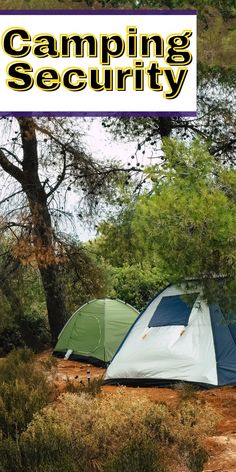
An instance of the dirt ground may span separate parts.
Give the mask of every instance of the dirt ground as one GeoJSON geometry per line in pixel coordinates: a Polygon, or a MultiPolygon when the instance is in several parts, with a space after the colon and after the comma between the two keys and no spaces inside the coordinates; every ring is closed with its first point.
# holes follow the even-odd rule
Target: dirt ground
{"type": "MultiPolygon", "coordinates": [[[[215,436],[207,438],[207,447],[209,454],[209,460],[203,472],[236,472],[236,388],[232,387],[216,388],[216,389],[198,391],[196,394],[199,399],[203,400],[210,405],[220,414],[221,418],[215,436]]],[[[73,382],[87,381],[87,379],[99,378],[103,376],[105,371],[104,369],[95,367],[91,365],[74,361],[58,359],[52,370],[51,379],[54,383],[57,393],[64,392],[68,381],[73,382]]],[[[133,390],[138,395],[144,395],[155,401],[164,401],[168,403],[176,404],[181,393],[178,389],[162,388],[134,388],[126,387],[127,391],[133,390]]],[[[103,386],[103,391],[111,393],[118,387],[108,386],[103,386]]],[[[51,357],[50,353],[45,353],[40,356],[40,361],[47,361],[51,357]]]]}

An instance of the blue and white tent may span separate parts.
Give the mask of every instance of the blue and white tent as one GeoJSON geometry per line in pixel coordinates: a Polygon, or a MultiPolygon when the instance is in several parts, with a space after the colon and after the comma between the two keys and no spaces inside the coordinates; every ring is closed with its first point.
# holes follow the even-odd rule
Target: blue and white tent
{"type": "Polygon", "coordinates": [[[107,371],[105,379],[106,383],[113,384],[146,386],[151,385],[168,385],[173,384],[177,381],[193,382],[208,387],[228,385],[236,385],[236,324],[228,322],[218,304],[208,305],[203,297],[201,288],[178,287],[173,285],[168,287],[156,296],[136,320],[115,355],[107,371]]]}

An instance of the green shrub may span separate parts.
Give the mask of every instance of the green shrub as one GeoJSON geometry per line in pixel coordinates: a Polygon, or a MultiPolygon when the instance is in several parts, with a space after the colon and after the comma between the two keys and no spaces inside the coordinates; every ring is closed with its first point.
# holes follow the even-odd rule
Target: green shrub
{"type": "Polygon", "coordinates": [[[173,427],[170,430],[170,441],[174,442],[178,445],[178,449],[185,462],[190,472],[201,472],[205,463],[208,458],[207,452],[203,445],[203,441],[208,435],[213,433],[216,422],[219,418],[210,406],[201,402],[193,398],[186,401],[181,400],[180,403],[174,415],[173,427]]]}
{"type": "Polygon", "coordinates": [[[41,351],[49,347],[50,343],[50,333],[48,327],[47,320],[36,312],[30,314],[26,314],[22,315],[20,319],[3,328],[0,333],[0,356],[6,355],[14,349],[27,347],[31,349],[36,353],[41,351]]]}
{"type": "Polygon", "coordinates": [[[75,468],[77,461],[77,445],[73,443],[72,439],[75,432],[70,431],[71,426],[71,422],[65,423],[64,417],[54,410],[52,409],[47,411],[43,410],[40,414],[36,414],[26,433],[23,433],[20,439],[20,443],[21,459],[24,471],[38,470],[38,472],[64,470],[70,470],[75,471],[80,470],[75,468]]]}
{"type": "Polygon", "coordinates": [[[3,359],[0,365],[0,432],[5,438],[9,435],[16,438],[19,433],[24,430],[32,419],[34,413],[38,411],[46,404],[48,396],[49,388],[44,375],[42,371],[36,366],[32,352],[27,349],[20,349],[9,354],[7,358],[3,359]]]}
{"type": "Polygon", "coordinates": [[[28,428],[18,438],[17,447],[10,443],[8,448],[3,444],[1,450],[3,457],[2,462],[7,470],[11,472],[56,472],[60,470],[79,472],[170,472],[174,470],[201,472],[208,455],[203,446],[203,440],[212,430],[214,423],[214,415],[212,410],[198,402],[192,403],[181,402],[178,408],[152,402],[148,398],[137,395],[124,389],[118,389],[115,393],[93,396],[83,393],[79,395],[69,393],[62,395],[56,405],[45,408],[35,414],[28,428]],[[15,469],[11,469],[13,458],[14,456],[15,469]],[[9,448],[13,450],[10,458],[9,454],[9,448]]]}
{"type": "Polygon", "coordinates": [[[16,324],[4,328],[0,333],[0,356],[2,356],[6,355],[14,349],[18,348],[25,347],[25,343],[20,332],[19,328],[16,324]]]}
{"type": "Polygon", "coordinates": [[[206,450],[196,442],[191,441],[187,442],[187,440],[183,446],[183,450],[185,458],[185,461],[188,466],[190,471],[193,472],[201,472],[203,469],[204,464],[207,462],[208,458],[208,454],[206,450]]]}
{"type": "Polygon", "coordinates": [[[0,437],[0,455],[1,459],[0,464],[0,472],[17,472],[22,470],[21,467],[21,454],[17,443],[14,439],[9,436],[9,437],[6,438],[0,437]]]}
{"type": "Polygon", "coordinates": [[[26,377],[30,380],[31,376],[31,372],[25,368],[28,363],[29,365],[34,364],[34,356],[33,352],[29,349],[21,349],[14,350],[5,358],[4,358],[0,364],[0,382],[4,382],[4,381],[8,382],[13,381],[18,377],[26,377]]]}
{"type": "Polygon", "coordinates": [[[44,317],[40,316],[37,312],[34,312],[29,314],[25,314],[19,321],[19,330],[26,346],[33,350],[35,352],[39,352],[46,348],[50,346],[50,334],[47,321],[44,317]]]}
{"type": "Polygon", "coordinates": [[[119,472],[124,471],[131,472],[165,472],[165,469],[163,467],[163,458],[160,453],[160,460],[159,460],[156,448],[156,444],[147,438],[144,438],[140,441],[136,441],[136,439],[132,439],[122,448],[118,452],[113,459],[107,462],[104,467],[104,472],[119,472]]]}

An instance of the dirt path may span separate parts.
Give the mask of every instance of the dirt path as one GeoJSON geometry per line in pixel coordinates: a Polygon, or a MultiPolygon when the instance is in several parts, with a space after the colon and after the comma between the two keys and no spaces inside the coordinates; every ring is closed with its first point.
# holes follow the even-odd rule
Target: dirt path
{"type": "MultiPolygon", "coordinates": [[[[212,406],[222,416],[218,426],[215,436],[207,438],[207,446],[209,454],[209,460],[203,472],[236,472],[236,388],[232,387],[224,387],[224,388],[200,391],[196,393],[197,397],[212,406]]],[[[66,361],[60,358],[56,363],[52,370],[52,377],[57,393],[65,391],[67,382],[78,382],[82,381],[86,383],[88,379],[99,378],[103,376],[105,371],[104,369],[95,367],[91,365],[73,361],[66,361]]],[[[168,403],[177,403],[181,393],[178,389],[158,388],[127,388],[127,392],[131,390],[135,391],[137,395],[144,395],[155,401],[164,401],[168,403]]],[[[45,353],[39,356],[40,361],[47,362],[50,357],[50,353],[45,353]]],[[[104,386],[102,391],[112,393],[118,387],[104,386]]]]}

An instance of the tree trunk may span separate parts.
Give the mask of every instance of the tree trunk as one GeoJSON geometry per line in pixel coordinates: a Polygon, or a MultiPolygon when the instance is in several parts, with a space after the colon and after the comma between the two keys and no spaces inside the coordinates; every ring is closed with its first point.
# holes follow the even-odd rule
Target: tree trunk
{"type": "Polygon", "coordinates": [[[60,269],[56,262],[56,258],[55,245],[53,235],[53,231],[51,219],[46,200],[42,187],[37,189],[36,185],[31,189],[26,190],[26,194],[28,198],[33,224],[33,241],[35,249],[35,255],[43,284],[46,300],[50,330],[52,338],[53,345],[56,343],[58,336],[66,321],[66,311],[64,297],[64,292],[62,284],[60,280],[60,269]]]}
{"type": "Polygon", "coordinates": [[[28,200],[31,217],[32,229],[31,235],[36,259],[41,276],[44,289],[47,306],[49,324],[53,343],[55,343],[60,332],[66,321],[66,312],[63,287],[60,280],[60,271],[57,262],[57,257],[52,223],[47,200],[48,197],[39,177],[37,141],[34,120],[30,117],[22,117],[18,119],[21,136],[23,152],[23,159],[19,166],[12,163],[2,149],[0,149],[0,164],[3,170],[19,182],[28,200]]]}
{"type": "Polygon", "coordinates": [[[35,254],[41,276],[46,298],[49,324],[52,338],[53,345],[56,341],[58,336],[66,321],[66,312],[63,288],[60,279],[59,267],[56,263],[55,243],[51,218],[48,207],[47,200],[47,195],[39,178],[38,169],[38,164],[37,143],[34,123],[31,118],[20,118],[19,121],[24,154],[23,165],[23,178],[22,187],[28,199],[32,219],[33,237],[33,242],[35,250],[35,254]]]}
{"type": "Polygon", "coordinates": [[[172,129],[172,122],[171,117],[159,117],[158,122],[159,120],[159,131],[161,138],[169,137],[171,133],[172,129]]]}

